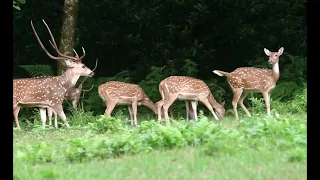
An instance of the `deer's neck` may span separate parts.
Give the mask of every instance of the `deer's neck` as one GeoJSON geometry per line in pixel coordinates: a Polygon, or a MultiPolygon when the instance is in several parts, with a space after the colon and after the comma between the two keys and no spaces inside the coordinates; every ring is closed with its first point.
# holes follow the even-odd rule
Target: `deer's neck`
{"type": "Polygon", "coordinates": [[[73,69],[69,69],[67,70],[60,76],[61,80],[60,82],[62,86],[64,86],[66,89],[67,90],[73,87],[74,87],[78,80],[80,76],[81,75],[76,74],[71,70],[73,69]]]}
{"type": "Polygon", "coordinates": [[[211,93],[210,94],[208,98],[208,100],[212,107],[215,109],[222,107],[223,106],[219,104],[215,99],[211,93]]]}
{"type": "Polygon", "coordinates": [[[272,72],[272,78],[275,80],[273,81],[277,81],[279,79],[280,75],[279,67],[279,63],[275,63],[274,65],[273,63],[272,72]]]}
{"type": "Polygon", "coordinates": [[[141,101],[141,104],[147,107],[152,110],[155,114],[158,114],[156,105],[148,98],[145,98],[145,99],[141,101]]]}

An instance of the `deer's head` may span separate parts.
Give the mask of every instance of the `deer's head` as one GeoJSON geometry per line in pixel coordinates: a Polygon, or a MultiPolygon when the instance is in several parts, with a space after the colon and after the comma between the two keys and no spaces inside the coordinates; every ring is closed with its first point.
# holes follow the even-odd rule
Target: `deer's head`
{"type": "MultiPolygon", "coordinates": [[[[42,48],[51,59],[59,60],[60,61],[74,74],[81,76],[87,76],[91,77],[94,75],[94,71],[96,67],[93,70],[90,69],[84,64],[83,65],[82,61],[86,54],[84,49],[82,46],[83,54],[80,58],[77,53],[73,48],[74,54],[75,52],[75,57],[73,56],[69,56],[61,53],[58,48],[55,40],[50,29],[44,20],[42,20],[46,27],[50,35],[51,39],[49,41],[51,45],[59,55],[60,56],[56,57],[50,54],[46,49],[42,43],[33,25],[32,21],[31,20],[31,25],[34,33],[38,42],[42,48]]],[[[96,62],[96,66],[97,66],[97,60],[96,62]]]]}
{"type": "Polygon", "coordinates": [[[279,56],[281,56],[284,50],[284,48],[282,47],[277,51],[279,52],[272,52],[265,48],[264,49],[265,54],[268,56],[269,56],[269,61],[268,59],[269,64],[275,64],[279,62],[279,56]]]}
{"type": "Polygon", "coordinates": [[[217,106],[219,107],[215,107],[215,112],[219,119],[225,116],[225,111],[226,111],[224,107],[225,103],[225,101],[224,101],[219,105],[217,106]]]}

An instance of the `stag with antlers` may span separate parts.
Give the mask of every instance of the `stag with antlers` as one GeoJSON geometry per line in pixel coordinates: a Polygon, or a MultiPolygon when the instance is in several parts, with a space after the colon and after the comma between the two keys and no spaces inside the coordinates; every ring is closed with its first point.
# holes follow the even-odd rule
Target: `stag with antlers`
{"type": "Polygon", "coordinates": [[[69,88],[74,86],[78,80],[80,76],[87,76],[92,77],[94,74],[94,72],[84,65],[82,61],[85,56],[85,51],[82,46],[83,54],[81,57],[76,57],[70,56],[63,54],[59,51],[54,38],[52,34],[50,29],[44,20],[42,20],[46,27],[50,35],[51,39],[50,43],[54,46],[55,51],[58,53],[58,57],[51,55],[46,49],[42,43],[31,21],[31,26],[38,42],[47,55],[52,59],[56,60],[63,61],[68,68],[62,75],[58,76],[35,78],[29,78],[13,79],[13,113],[15,120],[17,128],[21,129],[19,124],[18,117],[19,112],[21,107],[36,107],[40,108],[41,119],[42,123],[42,127],[45,128],[46,115],[45,108],[52,108],[53,111],[56,112],[63,121],[67,128],[71,127],[67,122],[66,116],[63,110],[62,103],[64,99],[65,94],[69,88]]]}
{"type": "Polygon", "coordinates": [[[98,92],[101,99],[106,103],[106,107],[105,114],[110,117],[112,112],[114,108],[117,104],[122,105],[128,105],[129,114],[130,114],[131,125],[136,126],[137,124],[137,106],[142,105],[146,106],[147,107],[152,110],[157,115],[157,111],[156,106],[145,93],[142,88],[138,85],[134,84],[115,81],[110,81],[100,85],[98,88],[98,92]]]}
{"type": "MultiPolygon", "coordinates": [[[[170,76],[161,81],[159,85],[159,90],[163,101],[159,101],[157,105],[158,115],[158,122],[162,121],[161,120],[161,108],[163,108],[165,118],[169,123],[168,109],[173,103],[176,99],[188,101],[191,101],[191,107],[196,118],[197,114],[196,110],[197,104],[195,101],[200,101],[208,108],[215,118],[217,120],[225,115],[224,102],[220,104],[215,100],[209,88],[204,81],[194,78],[186,76],[170,76]]],[[[186,108],[190,107],[186,101],[186,108]]]]}
{"type": "Polygon", "coordinates": [[[250,67],[246,67],[238,68],[230,73],[218,70],[215,70],[212,72],[220,76],[226,76],[233,93],[233,98],[232,103],[235,119],[238,120],[237,105],[238,103],[243,110],[244,110],[248,117],[252,116],[244,105],[243,101],[247,95],[251,92],[258,92],[262,93],[265,101],[266,107],[267,115],[270,115],[270,96],[272,91],[276,86],[276,84],[280,76],[279,67],[279,58],[282,54],[285,48],[281,47],[277,52],[270,52],[268,49],[264,48],[264,52],[269,58],[268,63],[272,65],[272,69],[267,69],[250,67]]]}

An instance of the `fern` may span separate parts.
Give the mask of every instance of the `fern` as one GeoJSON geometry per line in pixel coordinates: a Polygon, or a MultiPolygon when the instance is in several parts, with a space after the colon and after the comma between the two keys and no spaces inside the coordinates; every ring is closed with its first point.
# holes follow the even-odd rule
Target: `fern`
{"type": "Polygon", "coordinates": [[[44,76],[54,76],[54,74],[53,70],[52,70],[50,65],[20,65],[19,67],[23,68],[24,70],[28,72],[31,77],[44,76]]]}

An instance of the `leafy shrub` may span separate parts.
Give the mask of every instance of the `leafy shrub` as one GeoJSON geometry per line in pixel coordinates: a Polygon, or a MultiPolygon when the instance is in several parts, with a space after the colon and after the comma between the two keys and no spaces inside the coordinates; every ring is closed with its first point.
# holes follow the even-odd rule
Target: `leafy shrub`
{"type": "Polygon", "coordinates": [[[123,129],[124,129],[124,127],[123,123],[121,119],[119,119],[112,117],[108,117],[104,114],[105,115],[100,115],[100,116],[95,122],[89,123],[88,127],[98,133],[108,133],[117,132],[123,129]]]}
{"type": "Polygon", "coordinates": [[[282,116],[275,118],[262,116],[253,118],[247,118],[240,120],[235,128],[226,127],[223,123],[214,123],[204,116],[201,117],[199,121],[192,121],[188,123],[184,121],[173,121],[171,125],[162,125],[153,120],[144,122],[136,128],[129,128],[124,125],[120,119],[112,118],[108,118],[104,115],[86,127],[94,131],[90,131],[84,136],[76,139],[72,138],[61,139],[61,143],[64,147],[59,149],[59,153],[54,149],[52,145],[42,142],[32,146],[18,146],[16,160],[22,160],[37,163],[53,161],[57,161],[63,159],[71,161],[80,161],[98,158],[103,158],[118,157],[124,154],[129,154],[146,153],[156,149],[166,149],[179,148],[187,146],[198,146],[203,145],[203,152],[207,155],[217,155],[223,153],[233,154],[239,151],[249,148],[258,150],[279,149],[283,151],[287,151],[288,161],[302,161],[306,156],[306,125],[306,116],[282,116]],[[98,135],[96,134],[109,133],[106,135],[98,135]]]}

